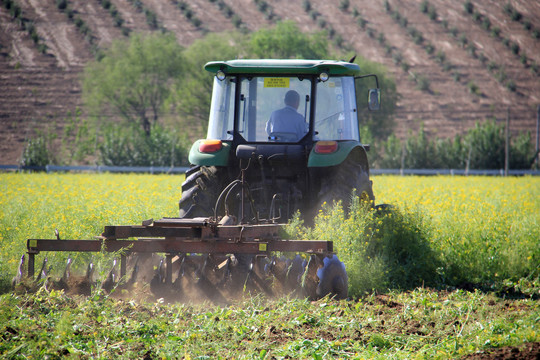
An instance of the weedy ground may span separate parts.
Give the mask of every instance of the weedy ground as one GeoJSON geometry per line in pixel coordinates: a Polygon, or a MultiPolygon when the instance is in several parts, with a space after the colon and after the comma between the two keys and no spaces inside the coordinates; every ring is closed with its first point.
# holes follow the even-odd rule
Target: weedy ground
{"type": "MultiPolygon", "coordinates": [[[[100,233],[105,225],[139,224],[143,219],[176,216],[182,178],[174,176],[87,174],[0,174],[0,288],[4,294],[0,296],[0,356],[6,358],[57,358],[68,356],[79,358],[277,358],[382,358],[455,358],[487,355],[498,349],[511,349],[510,354],[520,354],[520,346],[531,343],[532,355],[540,342],[538,299],[540,295],[540,180],[536,178],[394,177],[374,177],[374,188],[378,203],[391,203],[397,208],[382,214],[366,210],[356,203],[350,210],[330,206],[320,213],[313,228],[305,228],[299,218],[294,219],[287,231],[294,237],[333,240],[349,274],[351,300],[339,302],[326,299],[315,302],[287,298],[266,299],[258,295],[221,307],[205,303],[195,305],[121,300],[94,289],[90,297],[70,297],[61,292],[42,289],[30,294],[11,292],[10,285],[28,238],[52,238],[58,228],[62,238],[92,238],[100,233]]],[[[113,259],[102,254],[86,255],[72,254],[75,269],[83,270],[90,259],[96,264],[98,277],[104,278],[113,259]]],[[[47,254],[57,273],[62,271],[67,254],[47,254]]]]}
{"type": "Polygon", "coordinates": [[[181,304],[144,304],[116,300],[98,293],[88,298],[68,297],[60,292],[41,292],[31,295],[4,294],[0,298],[0,353],[4,358],[57,358],[69,355],[78,358],[116,358],[253,359],[328,359],[332,358],[353,359],[449,359],[496,348],[540,341],[540,315],[538,302],[530,299],[508,300],[489,294],[459,290],[450,292],[418,288],[410,291],[367,296],[358,300],[338,301],[323,299],[316,302],[290,299],[268,300],[258,297],[224,307],[218,307],[208,304],[191,305],[181,304]]]}

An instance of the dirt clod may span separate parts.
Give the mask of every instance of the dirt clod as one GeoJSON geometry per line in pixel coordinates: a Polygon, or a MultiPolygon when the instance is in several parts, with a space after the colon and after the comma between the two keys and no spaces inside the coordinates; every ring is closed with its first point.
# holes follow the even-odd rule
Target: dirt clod
{"type": "Polygon", "coordinates": [[[532,343],[527,343],[523,345],[516,347],[511,346],[495,349],[490,349],[468,355],[462,358],[463,359],[485,360],[488,359],[507,360],[511,359],[516,360],[536,360],[540,359],[540,342],[536,342],[532,343]]]}

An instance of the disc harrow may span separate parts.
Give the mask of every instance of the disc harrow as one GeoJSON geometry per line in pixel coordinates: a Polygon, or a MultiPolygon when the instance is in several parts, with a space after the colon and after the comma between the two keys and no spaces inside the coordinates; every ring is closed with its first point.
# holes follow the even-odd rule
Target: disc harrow
{"type": "MultiPolygon", "coordinates": [[[[27,277],[34,280],[36,265],[36,256],[46,252],[106,252],[118,254],[119,262],[115,259],[106,279],[101,282],[101,288],[108,293],[118,287],[129,292],[136,287],[150,289],[154,297],[175,301],[198,301],[205,299],[222,304],[245,294],[262,293],[270,297],[286,294],[314,299],[330,294],[339,298],[346,298],[347,275],[342,263],[335,256],[332,241],[282,239],[279,235],[283,224],[233,225],[222,225],[211,218],[166,218],[143,221],[142,225],[114,226],[105,226],[103,233],[94,239],[82,240],[61,240],[57,232],[55,239],[27,239],[27,277]],[[331,264],[340,270],[330,269],[326,264],[331,264]]],[[[35,281],[47,281],[53,288],[64,289],[77,293],[88,295],[95,284],[93,263],[88,264],[86,275],[76,277],[71,274],[71,257],[69,257],[62,277],[55,281],[50,280],[47,258],[45,257],[35,281]]],[[[14,284],[21,282],[25,260],[23,256],[14,284]]]]}

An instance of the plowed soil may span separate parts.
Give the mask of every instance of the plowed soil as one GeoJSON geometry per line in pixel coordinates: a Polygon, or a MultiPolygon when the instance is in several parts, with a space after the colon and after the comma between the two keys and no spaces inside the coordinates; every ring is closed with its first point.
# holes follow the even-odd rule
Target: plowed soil
{"type": "Polygon", "coordinates": [[[507,347],[485,351],[480,352],[463,357],[462,359],[479,360],[495,359],[500,360],[536,360],[540,359],[540,343],[527,343],[523,345],[518,347],[507,347]]]}

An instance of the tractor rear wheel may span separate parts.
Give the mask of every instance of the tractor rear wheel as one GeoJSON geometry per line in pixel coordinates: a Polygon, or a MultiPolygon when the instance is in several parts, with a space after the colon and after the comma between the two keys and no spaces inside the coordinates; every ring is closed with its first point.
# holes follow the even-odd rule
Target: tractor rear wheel
{"type": "Polygon", "coordinates": [[[182,194],[179,203],[179,217],[182,218],[208,217],[213,216],[216,202],[224,186],[224,180],[227,178],[225,169],[212,166],[207,167],[203,166],[196,166],[186,172],[186,178],[182,185],[182,194]]]}
{"type": "Polygon", "coordinates": [[[325,203],[331,206],[334,201],[341,201],[343,207],[346,211],[350,205],[351,201],[352,191],[356,189],[356,195],[359,196],[361,201],[373,204],[374,200],[374,196],[372,188],[372,182],[369,178],[368,167],[358,160],[356,156],[351,155],[341,164],[333,168],[327,170],[331,173],[321,179],[321,183],[320,190],[318,194],[318,204],[317,211],[325,203]]]}

